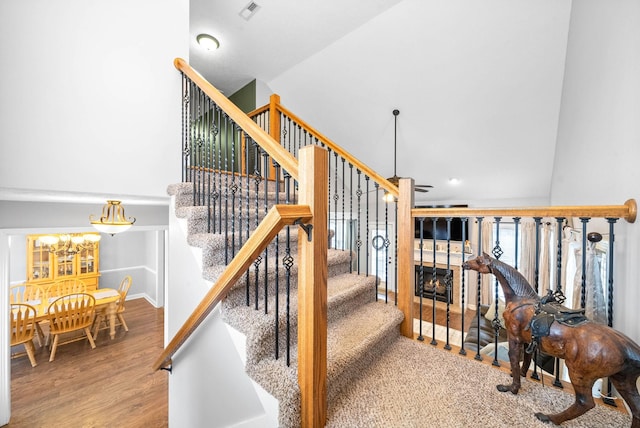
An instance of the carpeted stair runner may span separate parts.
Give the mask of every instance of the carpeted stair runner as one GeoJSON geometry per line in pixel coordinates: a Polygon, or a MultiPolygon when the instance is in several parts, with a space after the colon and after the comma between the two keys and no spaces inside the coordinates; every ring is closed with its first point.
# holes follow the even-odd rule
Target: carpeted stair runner
{"type": "MultiPolygon", "coordinates": [[[[300,400],[297,379],[297,280],[298,276],[297,247],[299,228],[293,226],[290,230],[290,251],[294,261],[290,271],[290,292],[288,300],[286,295],[285,270],[281,260],[284,255],[284,230],[280,235],[278,247],[279,271],[280,278],[276,286],[276,245],[272,243],[267,250],[267,257],[256,266],[252,265],[248,273],[252,285],[247,289],[245,276],[236,283],[221,306],[224,321],[245,335],[247,356],[245,369],[252,378],[279,401],[281,427],[296,427],[300,425],[300,400]],[[290,306],[290,367],[286,363],[286,305],[290,306]],[[278,311],[278,338],[279,356],[275,357],[276,325],[274,314],[277,301],[278,311]],[[256,302],[256,279],[259,296],[256,302]],[[268,299],[264,299],[265,283],[268,299]],[[265,303],[270,313],[265,314],[265,303]]],[[[328,405],[332,406],[343,389],[358,378],[366,369],[399,335],[399,326],[403,315],[394,305],[376,302],[376,281],[375,277],[349,273],[354,257],[350,252],[328,249],[328,294],[327,383],[328,405]]],[[[225,252],[226,239],[224,235],[206,233],[207,207],[193,207],[192,188],[190,182],[169,186],[168,193],[176,198],[176,216],[187,220],[188,244],[202,249],[203,278],[214,282],[226,267],[228,256],[225,252]]],[[[271,192],[269,198],[276,198],[271,192]]]]}

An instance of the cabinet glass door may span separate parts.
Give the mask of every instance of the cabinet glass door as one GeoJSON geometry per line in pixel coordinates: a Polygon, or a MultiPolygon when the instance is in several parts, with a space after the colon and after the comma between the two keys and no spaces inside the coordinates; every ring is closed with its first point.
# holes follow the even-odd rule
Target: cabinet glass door
{"type": "Polygon", "coordinates": [[[47,280],[53,278],[53,270],[52,268],[53,256],[49,251],[48,245],[44,244],[37,238],[34,238],[29,241],[28,249],[31,259],[31,268],[28,272],[29,281],[47,280]]]}
{"type": "Polygon", "coordinates": [[[92,248],[82,250],[78,253],[79,269],[78,274],[82,275],[87,274],[92,274],[97,272],[96,254],[96,250],[92,248]]]}
{"type": "Polygon", "coordinates": [[[57,270],[56,275],[58,279],[64,279],[65,277],[74,276],[76,275],[75,262],[75,255],[71,254],[62,254],[60,255],[56,255],[56,260],[57,270]]]}

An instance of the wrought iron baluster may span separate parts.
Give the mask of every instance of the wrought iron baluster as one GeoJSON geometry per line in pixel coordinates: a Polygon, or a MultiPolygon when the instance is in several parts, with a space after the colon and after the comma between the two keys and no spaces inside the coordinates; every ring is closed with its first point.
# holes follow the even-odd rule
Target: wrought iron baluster
{"type": "Polygon", "coordinates": [[[420,238],[419,247],[420,251],[419,260],[419,276],[418,281],[415,285],[416,290],[419,294],[419,332],[417,340],[424,341],[423,332],[423,300],[425,291],[424,284],[424,269],[425,269],[423,256],[424,250],[424,225],[425,217],[418,217],[419,222],[420,238]]]}
{"type": "MultiPolygon", "coordinates": [[[[269,178],[269,155],[264,149],[262,153],[263,157],[264,199],[263,203],[264,211],[264,217],[268,212],[269,208],[268,204],[269,200],[268,198],[269,178]]],[[[264,266],[263,270],[264,272],[264,311],[266,315],[268,312],[268,256],[268,246],[264,251],[264,266]]]]}
{"type": "MultiPolygon", "coordinates": [[[[466,303],[465,289],[466,281],[465,282],[466,272],[461,268],[461,328],[464,332],[465,321],[466,303]]],[[[461,218],[462,226],[462,241],[461,262],[461,266],[464,266],[466,253],[466,249],[467,235],[466,237],[468,217],[461,218]]],[[[464,333],[461,338],[459,354],[466,355],[466,351],[464,348],[464,333]]]]}
{"type": "Polygon", "coordinates": [[[190,159],[189,153],[190,149],[189,142],[190,138],[190,134],[188,130],[190,101],[189,82],[187,76],[183,73],[181,73],[182,77],[182,98],[181,103],[182,109],[181,113],[182,131],[182,182],[188,182],[188,167],[190,159]]]}
{"type": "MultiPolygon", "coordinates": [[[[275,237],[275,255],[274,259],[275,265],[274,264],[275,278],[275,319],[274,323],[275,333],[275,359],[279,359],[279,329],[280,331],[279,322],[279,278],[279,242],[280,232],[275,237]]],[[[280,165],[274,160],[272,160],[275,176],[275,204],[278,205],[280,201],[279,197],[280,195],[280,183],[279,179],[280,175],[280,165]]]]}
{"type": "Polygon", "coordinates": [[[397,255],[398,251],[398,202],[395,198],[394,203],[395,218],[394,225],[394,270],[394,297],[395,295],[394,303],[396,307],[398,304],[398,259],[397,255]]]}
{"type": "MultiPolygon", "coordinates": [[[[380,271],[379,260],[380,262],[379,254],[380,246],[376,244],[374,246],[375,252],[376,268],[375,277],[376,275],[375,288],[375,297],[378,302],[378,292],[380,284],[380,271]]],[[[376,234],[378,233],[379,221],[379,184],[376,182],[374,182],[375,194],[375,220],[376,234]]]]}
{"type": "Polygon", "coordinates": [[[370,231],[369,224],[369,182],[370,178],[365,175],[365,276],[369,277],[369,235],[370,231]]]}
{"type": "Polygon", "coordinates": [[[557,247],[556,270],[556,291],[562,294],[562,241],[563,235],[562,231],[563,229],[563,225],[566,219],[563,217],[556,217],[557,227],[556,226],[557,242],[557,247]]]}
{"type": "MultiPolygon", "coordinates": [[[[337,237],[338,221],[338,201],[340,198],[338,191],[338,156],[337,152],[334,152],[334,197],[333,195],[334,203],[334,219],[335,225],[333,233],[333,241],[334,243],[333,248],[337,249],[337,243],[338,235],[337,237]]],[[[344,222],[344,211],[341,216],[344,222]]],[[[331,195],[330,191],[328,194],[331,195]]]]}
{"type": "MultiPolygon", "coordinates": [[[[499,367],[498,354],[499,332],[501,325],[499,318],[499,286],[497,278],[494,281],[494,318],[492,322],[494,330],[494,358],[492,365],[499,367]]],[[[496,232],[495,246],[492,251],[495,258],[499,260],[503,254],[500,244],[500,227],[501,217],[494,217],[496,232]]]]}
{"type": "MultiPolygon", "coordinates": [[[[535,227],[535,258],[534,281],[534,286],[537,294],[539,292],[539,267],[540,261],[539,257],[540,245],[540,235],[541,217],[534,217],[535,227]]],[[[540,350],[536,349],[532,358],[534,362],[534,370],[530,376],[532,379],[539,380],[540,378],[538,374],[538,363],[539,351],[540,350]]]]}
{"type": "MultiPolygon", "coordinates": [[[[613,327],[613,305],[614,293],[613,295],[614,287],[613,271],[614,255],[614,226],[617,221],[617,218],[606,218],[609,225],[609,243],[607,257],[608,255],[607,272],[608,293],[607,304],[607,324],[609,327],[613,327]]],[[[607,378],[607,394],[602,396],[603,401],[607,404],[616,407],[618,407],[613,397],[611,397],[611,382],[610,378],[607,378]]]]}
{"type": "MultiPolygon", "coordinates": [[[[478,326],[482,325],[481,324],[481,289],[482,281],[479,273],[477,276],[476,303],[476,321],[478,326]]],[[[481,255],[483,252],[482,241],[483,237],[482,228],[483,217],[476,217],[478,228],[478,255],[481,255]]],[[[474,357],[475,360],[482,361],[483,359],[480,353],[480,348],[478,344],[476,355],[474,357]]],[[[481,343],[480,338],[480,329],[479,327],[477,333],[476,341],[479,345],[481,343]]]]}
{"type": "Polygon", "coordinates": [[[357,200],[357,221],[358,225],[357,230],[356,249],[357,253],[356,257],[357,263],[357,273],[360,274],[361,272],[360,263],[361,265],[361,249],[362,245],[361,234],[361,205],[361,198],[362,194],[361,183],[361,171],[357,168],[357,188],[356,192],[357,200]]]}
{"type": "MultiPolygon", "coordinates": [[[[562,293],[562,280],[561,276],[562,270],[562,229],[565,218],[563,217],[556,217],[556,226],[557,244],[556,249],[557,253],[556,262],[556,293],[562,293]]],[[[563,388],[563,385],[560,379],[560,370],[561,372],[560,359],[555,357],[555,377],[553,385],[559,388],[563,388]]]]}
{"type": "MultiPolygon", "coordinates": [[[[245,139],[244,138],[245,144],[244,148],[245,154],[245,166],[246,184],[245,182],[246,195],[245,199],[246,203],[246,229],[245,227],[246,235],[246,239],[248,240],[250,233],[250,162],[250,149],[251,143],[250,138],[248,134],[244,133],[245,139]]],[[[245,275],[246,284],[245,288],[246,298],[246,305],[249,306],[250,304],[250,275],[248,269],[245,275]]]]}
{"type": "MultiPolygon", "coordinates": [[[[260,210],[259,205],[259,186],[262,179],[260,174],[259,163],[261,148],[256,142],[253,142],[255,151],[254,170],[255,198],[255,228],[257,228],[259,224],[259,214],[260,210]]],[[[255,310],[258,310],[259,306],[259,267],[263,258],[259,255],[254,262],[255,286],[255,310]]]]}
{"type": "MultiPolygon", "coordinates": [[[[331,180],[331,165],[332,151],[329,147],[328,152],[327,160],[328,164],[327,169],[328,173],[328,177],[327,206],[328,210],[327,215],[328,233],[330,236],[327,237],[328,243],[328,248],[332,248],[331,242],[331,180]]],[[[334,211],[334,221],[337,221],[337,212],[334,211]]],[[[336,177],[336,188],[337,186],[337,175],[336,177]]],[[[335,236],[335,230],[334,232],[334,238],[335,236]]]]}
{"type": "Polygon", "coordinates": [[[447,230],[447,244],[446,261],[447,271],[444,280],[445,284],[446,306],[446,343],[444,347],[445,350],[451,350],[449,339],[450,333],[450,307],[453,295],[452,273],[450,257],[451,245],[451,224],[452,218],[447,216],[446,220],[447,230]]]}
{"type": "MultiPolygon", "coordinates": [[[[390,242],[389,235],[389,227],[388,215],[389,217],[388,208],[388,203],[384,203],[385,213],[385,240],[384,244],[385,250],[385,303],[388,303],[388,295],[389,291],[388,287],[389,277],[389,271],[388,267],[389,253],[390,242]]],[[[397,295],[395,300],[397,305],[397,295]]]]}
{"type": "Polygon", "coordinates": [[[431,299],[432,299],[432,339],[430,344],[435,346],[438,343],[435,337],[436,315],[436,298],[437,276],[437,268],[436,264],[437,258],[437,237],[435,231],[437,230],[436,226],[438,218],[436,217],[432,217],[432,229],[434,232],[432,235],[432,272],[431,285],[433,288],[431,299]]]}

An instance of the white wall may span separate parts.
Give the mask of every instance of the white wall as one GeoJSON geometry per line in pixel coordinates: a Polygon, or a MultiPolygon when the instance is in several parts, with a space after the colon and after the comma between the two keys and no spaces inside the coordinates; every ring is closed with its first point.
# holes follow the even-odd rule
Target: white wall
{"type": "Polygon", "coordinates": [[[468,0],[438,1],[404,0],[315,55],[266,83],[272,90],[280,95],[283,105],[385,177],[392,176],[394,126],[392,110],[398,107],[398,175],[425,178],[416,184],[434,184],[436,189],[425,195],[417,195],[416,202],[451,199],[447,178],[457,176],[467,184],[460,197],[466,204],[475,199],[525,199],[548,200],[556,136],[571,1],[567,0],[468,0]],[[474,181],[484,182],[485,177],[491,177],[496,186],[473,186],[474,181]]]}
{"type": "MultiPolygon", "coordinates": [[[[557,146],[551,191],[551,202],[555,205],[596,204],[619,205],[629,198],[640,200],[640,169],[637,164],[640,157],[640,38],[640,3],[636,0],[581,0],[573,2],[557,146]]],[[[640,225],[619,221],[616,227],[615,279],[614,326],[640,343],[640,325],[637,306],[640,301],[640,288],[637,283],[640,276],[640,225]]]]}
{"type": "MultiPolygon", "coordinates": [[[[172,373],[169,378],[169,425],[173,427],[207,428],[232,426],[255,427],[273,426],[264,424],[265,411],[251,381],[244,370],[244,364],[234,345],[233,340],[222,319],[217,307],[186,342],[172,360],[172,373]]],[[[173,214],[170,218],[169,249],[169,287],[167,291],[167,303],[165,308],[167,339],[171,340],[209,290],[212,284],[202,278],[201,250],[188,246],[186,239],[186,224],[183,228],[173,214]]]]}
{"type": "Polygon", "coordinates": [[[188,57],[188,1],[116,0],[108,3],[82,0],[66,0],[62,3],[42,0],[3,0],[0,4],[0,50],[4,59],[0,63],[0,87],[2,111],[0,118],[0,187],[136,195],[166,196],[166,185],[180,180],[180,112],[180,76],[171,63],[176,56],[188,57]]]}
{"type": "MultiPolygon", "coordinates": [[[[41,0],[2,0],[0,4],[0,77],[0,193],[5,189],[18,189],[17,193],[44,195],[57,192],[72,193],[146,196],[159,201],[166,196],[166,185],[180,181],[180,75],[171,63],[175,57],[188,58],[189,16],[189,0],[152,0],[99,2],[94,0],[66,0],[60,3],[41,0]]],[[[52,214],[44,208],[34,211],[4,203],[0,208],[0,304],[8,297],[10,256],[8,228],[32,229],[52,214]]],[[[0,426],[8,422],[10,414],[10,386],[8,326],[6,317],[0,319],[0,398],[0,426]]],[[[83,215],[83,221],[57,224],[66,227],[87,227],[88,218],[83,215]]],[[[166,216],[164,224],[150,223],[161,228],[167,226],[166,216]]],[[[85,215],[100,213],[92,210],[85,215]]]]}

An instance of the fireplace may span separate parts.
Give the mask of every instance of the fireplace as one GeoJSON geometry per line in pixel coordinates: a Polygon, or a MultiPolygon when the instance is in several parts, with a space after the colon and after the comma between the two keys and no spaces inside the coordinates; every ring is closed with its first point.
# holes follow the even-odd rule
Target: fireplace
{"type": "Polygon", "coordinates": [[[415,295],[420,296],[421,287],[422,289],[422,298],[433,299],[435,292],[435,299],[438,301],[453,304],[453,272],[449,271],[446,269],[436,267],[435,278],[433,278],[433,267],[422,266],[423,288],[420,283],[421,269],[420,265],[415,265],[415,295]],[[447,293],[446,282],[448,280],[450,284],[448,292],[447,293]],[[449,273],[447,278],[448,271],[449,273]]]}

